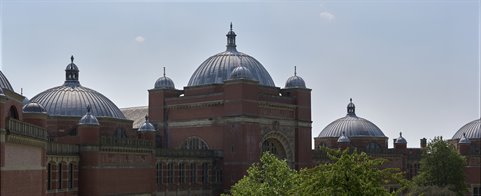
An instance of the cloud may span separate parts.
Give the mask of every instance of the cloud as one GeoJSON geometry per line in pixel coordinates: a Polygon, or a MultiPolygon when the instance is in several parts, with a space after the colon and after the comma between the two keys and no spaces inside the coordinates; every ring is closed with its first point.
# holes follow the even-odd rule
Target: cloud
{"type": "Polygon", "coordinates": [[[321,19],[326,21],[331,22],[335,19],[335,15],[332,14],[332,13],[325,11],[321,12],[320,15],[321,19]]]}
{"type": "Polygon", "coordinates": [[[146,39],[142,36],[137,36],[135,39],[136,42],[139,43],[143,43],[145,40],[146,39]]]}

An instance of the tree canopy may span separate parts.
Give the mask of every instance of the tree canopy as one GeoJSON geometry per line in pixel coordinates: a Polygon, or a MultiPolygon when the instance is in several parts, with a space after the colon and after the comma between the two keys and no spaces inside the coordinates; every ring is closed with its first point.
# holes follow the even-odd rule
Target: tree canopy
{"type": "Polygon", "coordinates": [[[240,195],[244,196],[259,195],[289,195],[288,191],[293,189],[295,185],[295,176],[297,175],[296,171],[290,168],[285,160],[281,160],[277,159],[274,155],[266,151],[262,156],[259,163],[254,163],[247,171],[247,175],[239,181],[232,187],[231,192],[232,195],[240,195]]]}
{"type": "Polygon", "coordinates": [[[280,160],[270,153],[264,153],[261,158],[260,162],[252,165],[247,171],[247,175],[235,184],[231,189],[231,194],[235,196],[240,195],[388,195],[396,193],[389,193],[386,187],[392,184],[399,184],[403,187],[406,183],[398,169],[382,169],[380,168],[385,160],[371,158],[365,153],[359,153],[355,151],[344,150],[344,151],[324,149],[328,152],[331,162],[321,164],[313,168],[308,169],[304,169],[298,172],[290,168],[285,160],[280,160]]]}
{"type": "Polygon", "coordinates": [[[389,195],[398,193],[406,183],[402,175],[397,168],[393,168],[381,169],[382,164],[387,160],[381,159],[374,159],[363,152],[360,153],[356,151],[350,152],[349,150],[337,151],[326,149],[332,162],[322,164],[310,169],[301,170],[298,177],[299,185],[293,192],[303,195],[389,195]],[[396,193],[390,193],[386,186],[391,185],[401,185],[396,193]]]}
{"type": "Polygon", "coordinates": [[[420,163],[420,174],[413,179],[417,186],[429,186],[446,187],[450,190],[457,193],[459,195],[463,195],[467,190],[464,177],[464,172],[465,160],[457,151],[454,146],[443,140],[442,137],[435,137],[427,146],[425,150],[423,151],[420,163]]]}

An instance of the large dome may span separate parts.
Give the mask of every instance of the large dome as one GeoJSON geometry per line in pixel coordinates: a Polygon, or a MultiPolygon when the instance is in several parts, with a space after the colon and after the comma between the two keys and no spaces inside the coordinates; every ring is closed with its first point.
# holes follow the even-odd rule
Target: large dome
{"type": "Polygon", "coordinates": [[[8,80],[4,74],[0,71],[0,88],[4,89],[8,89],[9,90],[14,91],[8,80]]]}
{"type": "Polygon", "coordinates": [[[452,138],[453,139],[458,139],[462,138],[463,134],[465,134],[466,138],[471,139],[480,139],[481,137],[481,128],[480,130],[481,123],[481,119],[477,119],[470,122],[462,127],[456,132],[452,138]]]}
{"type": "Polygon", "coordinates": [[[353,104],[351,98],[351,102],[347,106],[348,113],[345,117],[338,119],[331,123],[322,130],[318,137],[340,137],[345,131],[345,135],[350,138],[355,137],[381,137],[385,138],[386,137],[380,129],[373,123],[363,118],[356,116],[355,111],[355,105],[353,104]]]}
{"type": "Polygon", "coordinates": [[[236,34],[232,30],[232,23],[231,28],[227,35],[227,47],[226,51],[222,52],[210,57],[201,64],[193,74],[190,79],[188,86],[196,86],[212,84],[217,84],[222,83],[229,78],[233,70],[238,66],[242,66],[248,69],[251,73],[254,79],[258,81],[260,85],[271,86],[275,86],[275,85],[271,77],[267,71],[262,65],[261,63],[254,58],[246,54],[237,51],[235,41],[236,34]]]}
{"type": "Polygon", "coordinates": [[[78,66],[73,66],[73,56],[72,61],[67,67],[66,72],[66,80],[64,84],[44,91],[30,99],[30,102],[35,102],[42,105],[50,116],[71,116],[82,117],[87,112],[87,108],[90,104],[92,115],[99,117],[110,117],[118,119],[127,119],[116,105],[106,97],[100,93],[94,90],[81,86],[78,80],[78,69],[69,69],[78,66]]]}

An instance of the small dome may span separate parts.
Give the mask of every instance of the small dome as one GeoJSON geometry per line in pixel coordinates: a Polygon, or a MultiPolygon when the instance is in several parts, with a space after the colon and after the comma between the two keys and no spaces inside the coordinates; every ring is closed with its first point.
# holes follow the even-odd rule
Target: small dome
{"type": "Polygon", "coordinates": [[[141,132],[154,132],[156,131],[154,126],[149,122],[148,116],[145,117],[145,122],[139,127],[138,131],[141,132]]]}
{"type": "Polygon", "coordinates": [[[258,81],[260,85],[267,86],[275,86],[271,77],[261,63],[254,58],[246,54],[237,51],[235,39],[236,35],[233,31],[231,25],[231,28],[227,35],[227,46],[226,51],[217,54],[210,57],[201,64],[192,75],[187,86],[197,86],[215,84],[222,84],[225,80],[229,79],[232,72],[236,67],[241,66],[246,67],[251,73],[254,80],[258,81]]]}
{"type": "Polygon", "coordinates": [[[94,115],[91,114],[90,110],[91,110],[90,106],[87,106],[87,113],[80,119],[79,124],[80,125],[99,125],[99,123],[97,119],[94,115]]]}
{"type": "Polygon", "coordinates": [[[297,76],[296,70],[296,66],[295,69],[294,76],[289,77],[287,81],[286,80],[285,88],[306,88],[305,82],[301,77],[297,76]]]}
{"type": "Polygon", "coordinates": [[[254,80],[254,79],[249,69],[245,67],[241,66],[240,66],[238,67],[237,67],[232,71],[230,76],[229,79],[232,80],[243,79],[250,80],[254,80]]]}
{"type": "Polygon", "coordinates": [[[164,68],[164,72],[163,76],[156,80],[154,87],[156,89],[175,89],[175,87],[174,83],[170,78],[165,75],[165,66],[164,68]]]}
{"type": "Polygon", "coordinates": [[[337,142],[340,143],[350,143],[350,139],[345,135],[345,132],[343,132],[341,136],[338,138],[337,142]]]}
{"type": "Polygon", "coordinates": [[[481,137],[481,131],[480,127],[481,123],[481,119],[477,119],[475,120],[470,122],[462,127],[456,132],[452,138],[453,139],[461,139],[463,135],[464,133],[465,135],[465,137],[469,139],[480,139],[481,137]]]}
{"type": "Polygon", "coordinates": [[[324,128],[320,133],[318,137],[339,137],[344,131],[346,136],[350,138],[355,137],[375,137],[386,138],[382,131],[373,123],[363,118],[356,116],[355,111],[355,107],[352,101],[348,104],[347,110],[348,108],[348,114],[344,117],[336,120],[331,123],[324,128]]]}
{"type": "Polygon", "coordinates": [[[47,112],[44,107],[40,104],[35,102],[31,102],[29,103],[25,105],[24,105],[23,109],[22,109],[24,113],[42,113],[46,114],[47,112]]]}
{"type": "Polygon", "coordinates": [[[14,91],[8,80],[4,74],[0,71],[0,89],[7,89],[11,91],[14,91]]]}
{"type": "Polygon", "coordinates": [[[402,133],[400,131],[399,137],[397,138],[395,143],[398,144],[407,144],[407,143],[406,139],[402,137],[402,133]]]}
{"type": "Polygon", "coordinates": [[[469,139],[465,137],[467,136],[466,135],[464,132],[463,135],[460,139],[459,142],[461,144],[470,144],[471,143],[469,139]]]}

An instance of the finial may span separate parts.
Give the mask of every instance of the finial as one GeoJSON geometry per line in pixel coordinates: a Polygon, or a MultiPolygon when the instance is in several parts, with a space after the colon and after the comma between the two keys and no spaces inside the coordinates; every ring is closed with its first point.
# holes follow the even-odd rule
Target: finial
{"type": "Polygon", "coordinates": [[[463,137],[466,137],[465,131],[463,134],[463,137]]]}
{"type": "Polygon", "coordinates": [[[402,132],[399,133],[400,137],[402,137],[402,132]]]}
{"type": "Polygon", "coordinates": [[[147,114],[145,117],[146,122],[147,121],[148,121],[149,118],[147,114]]]}
{"type": "Polygon", "coordinates": [[[23,95],[23,88],[21,88],[21,95],[23,95]]]}
{"type": "Polygon", "coordinates": [[[230,31],[234,30],[233,29],[233,26],[231,21],[230,26],[230,31]]]}
{"type": "Polygon", "coordinates": [[[90,113],[91,112],[91,108],[90,104],[88,105],[87,106],[87,113],[90,113]]]}
{"type": "Polygon", "coordinates": [[[72,54],[71,56],[70,60],[71,58],[71,62],[72,64],[74,60],[74,56],[72,54]]]}
{"type": "Polygon", "coordinates": [[[166,70],[164,66],[163,69],[163,74],[164,78],[166,75],[165,70],[166,70]]]}
{"type": "Polygon", "coordinates": [[[345,136],[345,131],[344,132],[343,130],[342,135],[345,136]]]}
{"type": "Polygon", "coordinates": [[[352,103],[352,98],[350,98],[350,102],[352,103]]]}
{"type": "Polygon", "coordinates": [[[294,66],[294,76],[298,75],[297,74],[296,66],[294,66]]]}

